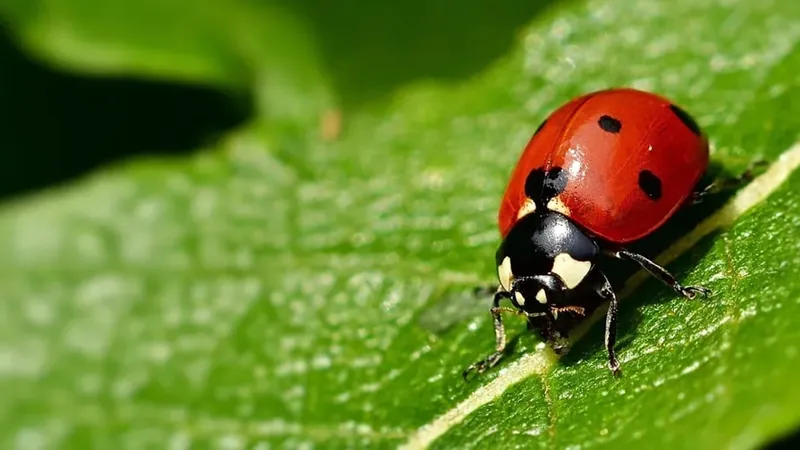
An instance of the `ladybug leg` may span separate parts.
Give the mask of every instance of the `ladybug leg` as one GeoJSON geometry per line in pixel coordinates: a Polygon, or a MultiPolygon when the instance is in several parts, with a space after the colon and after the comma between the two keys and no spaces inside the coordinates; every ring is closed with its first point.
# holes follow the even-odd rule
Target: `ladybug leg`
{"type": "Polygon", "coordinates": [[[637,263],[655,277],[682,296],[689,299],[693,299],[699,294],[706,296],[711,294],[710,289],[702,286],[685,286],[679,283],[672,274],[662,267],[644,256],[624,249],[620,249],[611,254],[617,258],[630,260],[637,263]]]}
{"type": "Polygon", "coordinates": [[[757,160],[750,164],[746,170],[739,175],[735,177],[720,178],[713,181],[706,186],[693,192],[692,194],[691,201],[694,204],[701,203],[703,199],[711,195],[737,188],[753,179],[756,171],[761,167],[767,164],[767,160],[757,160]]]}
{"type": "Polygon", "coordinates": [[[615,348],[616,340],[618,305],[618,301],[612,286],[604,274],[598,272],[601,278],[600,282],[596,289],[598,295],[609,302],[609,306],[606,316],[605,339],[605,345],[608,355],[608,366],[614,375],[621,375],[620,365],[616,357],[616,353],[615,348]]]}
{"type": "Polygon", "coordinates": [[[502,357],[507,343],[505,331],[502,321],[502,313],[507,312],[522,313],[521,311],[507,307],[501,307],[499,304],[502,299],[506,299],[511,297],[511,293],[504,291],[499,291],[494,294],[493,307],[489,310],[493,318],[496,343],[496,350],[487,358],[472,364],[461,373],[466,382],[468,374],[474,370],[481,373],[497,364],[502,357]]]}
{"type": "Polygon", "coordinates": [[[566,286],[561,278],[554,274],[549,274],[545,275],[540,275],[516,278],[512,283],[512,288],[510,292],[502,291],[497,291],[494,296],[493,301],[493,307],[489,310],[493,318],[495,333],[496,345],[495,352],[490,355],[486,358],[470,365],[462,372],[462,376],[466,381],[470,372],[474,370],[479,374],[484,372],[498,363],[503,357],[506,347],[507,342],[505,330],[502,320],[502,312],[510,312],[519,315],[525,315],[529,319],[546,314],[544,313],[528,313],[522,310],[500,306],[500,301],[504,299],[511,299],[518,290],[520,285],[526,283],[536,283],[549,293],[552,292],[561,292],[567,290],[566,286]]]}

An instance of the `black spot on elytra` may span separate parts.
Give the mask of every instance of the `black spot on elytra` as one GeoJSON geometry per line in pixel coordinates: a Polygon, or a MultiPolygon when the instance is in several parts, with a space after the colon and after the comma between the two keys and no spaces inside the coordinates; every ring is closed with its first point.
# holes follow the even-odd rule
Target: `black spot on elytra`
{"type": "Polygon", "coordinates": [[[531,171],[526,178],[525,189],[526,196],[534,200],[538,208],[542,207],[548,203],[550,199],[558,195],[565,190],[567,183],[567,173],[563,171],[561,167],[553,167],[546,174],[542,168],[536,169],[531,171]]]}
{"type": "Polygon", "coordinates": [[[620,132],[622,125],[619,120],[609,116],[603,114],[598,121],[600,128],[607,132],[616,134],[620,132]]]}
{"type": "Polygon", "coordinates": [[[639,174],[638,183],[643,192],[652,200],[659,200],[662,195],[662,184],[660,179],[653,173],[647,170],[642,170],[639,174]]]}
{"type": "Polygon", "coordinates": [[[545,176],[543,169],[539,168],[531,171],[528,175],[526,179],[525,188],[525,192],[526,196],[534,200],[538,205],[538,201],[541,196],[541,191],[545,176]]]}
{"type": "Polygon", "coordinates": [[[682,122],[688,128],[697,136],[701,136],[702,132],[699,126],[695,120],[685,111],[679,107],[673,104],[669,106],[671,110],[682,122]]]}
{"type": "Polygon", "coordinates": [[[567,173],[559,167],[554,167],[545,176],[542,192],[543,201],[545,199],[549,201],[551,198],[555,197],[565,190],[567,183],[567,173]]]}
{"type": "Polygon", "coordinates": [[[540,132],[547,122],[546,118],[537,128],[534,133],[534,136],[540,132]]]}

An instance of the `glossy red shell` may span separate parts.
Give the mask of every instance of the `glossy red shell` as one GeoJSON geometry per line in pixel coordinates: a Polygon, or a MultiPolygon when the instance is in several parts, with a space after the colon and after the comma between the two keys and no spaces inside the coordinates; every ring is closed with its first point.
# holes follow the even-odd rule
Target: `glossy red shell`
{"type": "Polygon", "coordinates": [[[523,152],[507,186],[498,217],[501,234],[505,236],[518,219],[519,212],[526,200],[525,185],[528,174],[539,167],[546,171],[559,166],[568,175],[565,189],[558,197],[569,210],[568,217],[596,236],[613,243],[627,243],[644,237],[662,225],[685,203],[707,168],[709,156],[707,140],[691,118],[667,99],[655,94],[626,88],[595,92],[573,99],[552,113],[530,140],[523,152]],[[639,179],[641,171],[649,171],[660,180],[660,198],[655,199],[648,195],[640,185],[639,179]],[[621,127],[615,132],[609,132],[598,124],[603,116],[614,118],[621,127]]]}

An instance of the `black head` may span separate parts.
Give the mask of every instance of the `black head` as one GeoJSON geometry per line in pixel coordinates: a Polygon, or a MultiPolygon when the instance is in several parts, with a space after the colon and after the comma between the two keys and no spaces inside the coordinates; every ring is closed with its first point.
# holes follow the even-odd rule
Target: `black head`
{"type": "MultiPolygon", "coordinates": [[[[573,289],[579,285],[593,268],[600,251],[596,242],[566,216],[558,212],[542,209],[522,217],[509,232],[496,252],[496,261],[501,285],[504,290],[509,290],[512,278],[551,274],[555,274],[562,278],[568,289],[573,289]]],[[[527,298],[533,298],[537,293],[522,293],[527,298]]],[[[543,303],[540,295],[538,301],[543,303]]]]}

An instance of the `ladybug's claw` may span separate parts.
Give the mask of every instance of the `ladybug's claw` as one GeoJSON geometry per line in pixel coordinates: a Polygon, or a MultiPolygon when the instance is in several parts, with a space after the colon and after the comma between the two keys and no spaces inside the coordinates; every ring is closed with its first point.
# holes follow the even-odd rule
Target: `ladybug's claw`
{"type": "Polygon", "coordinates": [[[705,297],[711,295],[711,290],[705,287],[701,286],[681,286],[678,290],[681,295],[689,299],[694,299],[699,294],[705,297]]]}
{"type": "Polygon", "coordinates": [[[462,375],[465,381],[468,381],[468,376],[473,370],[480,374],[484,373],[487,370],[497,364],[497,363],[501,358],[503,354],[499,352],[495,352],[487,358],[478,362],[474,363],[469,366],[463,371],[462,375]]]}
{"type": "Polygon", "coordinates": [[[610,370],[615,377],[618,377],[622,375],[621,367],[616,357],[611,357],[608,362],[608,366],[610,370]]]}
{"type": "Polygon", "coordinates": [[[609,364],[609,367],[611,371],[613,376],[618,378],[622,376],[622,371],[620,366],[618,363],[615,365],[609,364]]]}

